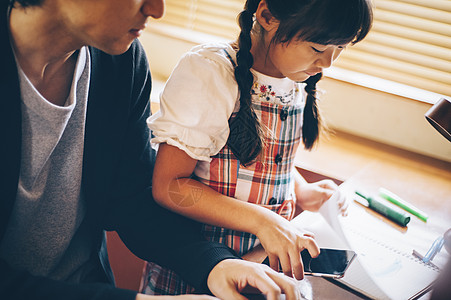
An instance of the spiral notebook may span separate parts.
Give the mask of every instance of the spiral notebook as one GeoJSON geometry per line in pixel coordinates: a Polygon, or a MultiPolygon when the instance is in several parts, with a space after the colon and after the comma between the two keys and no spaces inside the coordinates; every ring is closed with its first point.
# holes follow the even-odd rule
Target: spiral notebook
{"type": "Polygon", "coordinates": [[[331,198],[322,208],[319,213],[305,212],[296,218],[295,222],[315,234],[316,240],[320,247],[344,249],[353,249],[357,254],[357,259],[353,262],[343,278],[339,282],[372,299],[391,299],[395,300],[418,299],[428,290],[439,274],[439,269],[423,263],[412,255],[412,249],[404,244],[399,232],[376,219],[371,220],[358,205],[350,205],[348,217],[339,217],[335,199],[331,198]]]}

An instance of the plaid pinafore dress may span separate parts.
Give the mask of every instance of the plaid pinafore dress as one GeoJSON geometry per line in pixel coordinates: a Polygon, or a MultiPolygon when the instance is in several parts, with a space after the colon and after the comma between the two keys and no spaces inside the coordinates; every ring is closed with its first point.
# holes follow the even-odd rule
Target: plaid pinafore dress
{"type": "MultiPolygon", "coordinates": [[[[226,144],[219,153],[212,158],[211,162],[199,161],[194,172],[195,178],[220,193],[237,199],[237,201],[245,201],[266,207],[290,220],[294,212],[294,158],[301,139],[302,115],[304,104],[304,95],[302,84],[291,82],[293,88],[283,95],[279,94],[270,83],[274,78],[255,72],[254,73],[258,80],[253,84],[252,101],[254,109],[262,124],[272,131],[273,136],[266,139],[267,144],[258,161],[247,167],[243,167],[226,144]]],[[[172,295],[194,293],[194,288],[190,286],[175,273],[152,262],[148,262],[145,266],[140,291],[147,294],[158,295],[172,295]]],[[[236,231],[209,225],[203,225],[202,231],[207,239],[225,244],[236,251],[240,255],[244,255],[256,245],[257,237],[249,233],[236,231]]],[[[232,119],[239,108],[237,104],[231,117],[232,119]]]]}

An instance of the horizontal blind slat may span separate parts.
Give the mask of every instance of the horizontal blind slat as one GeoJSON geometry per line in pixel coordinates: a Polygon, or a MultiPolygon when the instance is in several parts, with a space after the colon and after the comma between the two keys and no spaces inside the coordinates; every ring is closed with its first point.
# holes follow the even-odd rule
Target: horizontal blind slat
{"type": "Polygon", "coordinates": [[[422,66],[428,68],[450,73],[451,75],[451,60],[447,61],[447,60],[440,59],[426,55],[423,55],[379,44],[375,43],[367,42],[367,43],[359,45],[355,47],[351,47],[345,51],[350,52],[346,55],[352,55],[356,51],[368,53],[397,60],[406,62],[412,64],[422,66]]]}
{"type": "MultiPolygon", "coordinates": [[[[451,53],[450,48],[442,47],[435,45],[431,43],[414,40],[402,37],[395,36],[381,32],[372,31],[365,40],[365,43],[360,43],[352,47],[359,47],[368,43],[374,44],[385,45],[399,49],[411,52],[425,55],[449,61],[451,61],[451,53]]],[[[451,37],[449,41],[451,47],[451,37]]]]}
{"type": "Polygon", "coordinates": [[[177,0],[166,0],[166,13],[161,22],[194,30],[201,32],[228,38],[233,40],[238,34],[239,28],[235,19],[244,4],[242,1],[235,0],[231,1],[203,0],[193,0],[189,1],[177,0]]]}
{"type": "Polygon", "coordinates": [[[389,23],[400,25],[407,27],[444,35],[451,36],[451,25],[442,23],[436,21],[428,20],[420,18],[398,13],[388,11],[380,10],[376,10],[375,14],[375,19],[379,21],[383,21],[389,23]]]}
{"type": "Polygon", "coordinates": [[[237,12],[242,10],[244,6],[245,2],[246,1],[227,0],[227,1],[207,0],[198,0],[196,1],[200,4],[198,5],[201,6],[207,5],[217,7],[226,10],[231,11],[235,11],[237,12]]]}
{"type": "Polygon", "coordinates": [[[401,14],[439,22],[449,24],[451,24],[451,11],[439,10],[430,8],[417,4],[404,3],[399,1],[385,0],[378,0],[376,6],[377,10],[383,10],[401,14]]]}
{"type": "MultiPolygon", "coordinates": [[[[437,70],[393,59],[369,53],[357,51],[356,49],[352,54],[345,53],[339,60],[349,57],[356,62],[365,63],[369,65],[373,65],[383,67],[387,70],[391,71],[395,71],[406,74],[414,75],[420,77],[428,78],[432,80],[440,82],[451,87],[451,73],[444,72],[437,70]]],[[[364,73],[371,75],[372,70],[366,70],[364,73]]],[[[339,64],[339,61],[336,62],[339,64]]]]}
{"type": "MultiPolygon", "coordinates": [[[[451,1],[447,0],[397,0],[397,2],[402,2],[414,4],[419,5],[425,7],[436,9],[438,10],[451,11],[451,1]]],[[[376,2],[380,1],[381,0],[377,0],[376,2]]]]}
{"type": "MultiPolygon", "coordinates": [[[[446,48],[451,48],[451,40],[450,36],[431,33],[418,29],[409,28],[385,22],[375,21],[373,28],[370,33],[375,32],[379,32],[413,40],[416,40],[425,43],[430,43],[434,45],[446,48]]],[[[364,40],[362,43],[366,42],[364,40]]]]}
{"type": "Polygon", "coordinates": [[[208,20],[213,23],[215,23],[215,18],[219,20],[216,22],[227,23],[229,27],[234,27],[238,28],[238,26],[237,22],[234,22],[235,18],[235,14],[225,13],[223,11],[217,10],[207,10],[203,9],[198,11],[196,15],[196,20],[201,21],[208,20]]]}
{"type": "Polygon", "coordinates": [[[388,71],[384,68],[377,65],[371,65],[372,74],[368,74],[367,70],[369,65],[366,62],[362,63],[357,62],[354,60],[340,59],[340,62],[336,62],[335,66],[361,73],[364,73],[373,76],[416,87],[417,88],[433,91],[440,94],[447,95],[451,95],[451,86],[430,79],[422,76],[420,77],[407,74],[393,70],[388,71]]]}

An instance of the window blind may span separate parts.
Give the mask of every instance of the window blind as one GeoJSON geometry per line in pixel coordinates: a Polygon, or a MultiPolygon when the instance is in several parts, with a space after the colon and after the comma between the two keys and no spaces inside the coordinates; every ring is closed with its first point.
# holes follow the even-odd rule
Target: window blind
{"type": "Polygon", "coordinates": [[[334,65],[346,69],[371,75],[445,95],[451,95],[451,0],[375,0],[374,21],[372,30],[364,41],[346,49],[334,65]]]}
{"type": "MultiPolygon", "coordinates": [[[[451,95],[451,0],[372,0],[375,7],[373,28],[365,40],[352,47],[348,47],[334,65],[340,68],[365,74],[412,86],[445,95],[451,95]]],[[[244,0],[166,0],[166,15],[160,22],[195,31],[223,37],[231,40],[237,37],[239,30],[236,20],[238,14],[244,6],[244,0]]]]}
{"type": "Polygon", "coordinates": [[[230,39],[235,39],[239,31],[239,27],[236,20],[238,13],[243,9],[245,1],[243,0],[166,0],[166,11],[164,17],[160,22],[168,24],[186,29],[219,36],[230,39]]]}

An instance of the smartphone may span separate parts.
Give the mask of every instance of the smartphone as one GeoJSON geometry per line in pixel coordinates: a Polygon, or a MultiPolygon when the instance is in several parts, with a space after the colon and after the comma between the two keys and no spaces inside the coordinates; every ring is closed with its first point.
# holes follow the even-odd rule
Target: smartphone
{"type": "MultiPolygon", "coordinates": [[[[304,268],[304,274],[314,276],[334,278],[340,278],[344,276],[347,269],[356,256],[355,252],[351,250],[321,248],[320,253],[317,258],[312,258],[309,253],[306,249],[301,252],[301,255],[304,268]]],[[[267,257],[263,263],[269,265],[269,260],[267,257]]]]}

